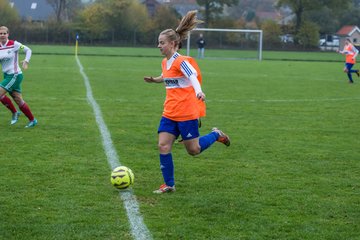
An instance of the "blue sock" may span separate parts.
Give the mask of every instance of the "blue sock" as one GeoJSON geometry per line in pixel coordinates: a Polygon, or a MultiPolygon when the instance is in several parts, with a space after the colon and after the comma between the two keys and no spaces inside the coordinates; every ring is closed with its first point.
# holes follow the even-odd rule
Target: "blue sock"
{"type": "Polygon", "coordinates": [[[165,183],[167,185],[172,187],[175,184],[174,179],[174,166],[171,152],[167,154],[160,154],[160,166],[165,183]]]}
{"type": "Polygon", "coordinates": [[[213,144],[218,139],[219,135],[217,132],[212,132],[199,138],[199,144],[201,148],[201,152],[205,150],[213,144]]]}
{"type": "Polygon", "coordinates": [[[353,81],[352,77],[351,72],[348,72],[347,74],[350,81],[350,82],[354,82],[353,81]]]}

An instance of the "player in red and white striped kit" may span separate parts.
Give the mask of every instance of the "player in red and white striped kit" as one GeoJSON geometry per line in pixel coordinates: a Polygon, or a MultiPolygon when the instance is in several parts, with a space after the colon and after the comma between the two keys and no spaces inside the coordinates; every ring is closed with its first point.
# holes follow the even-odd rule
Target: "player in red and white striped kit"
{"type": "Polygon", "coordinates": [[[31,49],[24,45],[19,42],[13,40],[9,40],[9,31],[7,27],[1,25],[0,30],[0,62],[2,67],[3,75],[3,79],[0,84],[0,100],[13,114],[11,124],[15,124],[17,121],[20,114],[16,109],[9,98],[5,94],[9,93],[20,109],[29,120],[29,123],[25,127],[29,128],[37,125],[37,121],[34,117],[29,107],[22,97],[21,90],[21,83],[23,79],[22,71],[19,65],[19,51],[22,50],[26,54],[23,62],[22,60],[22,67],[25,71],[27,69],[32,54],[31,49]]]}

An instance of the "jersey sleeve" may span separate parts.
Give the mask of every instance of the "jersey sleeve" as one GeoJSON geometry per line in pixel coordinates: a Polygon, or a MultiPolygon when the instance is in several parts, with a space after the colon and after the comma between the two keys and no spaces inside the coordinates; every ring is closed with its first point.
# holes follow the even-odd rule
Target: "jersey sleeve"
{"type": "Polygon", "coordinates": [[[197,76],[197,72],[193,66],[186,60],[184,60],[180,65],[181,70],[184,75],[188,78],[190,78],[191,75],[195,75],[196,78],[197,76]]]}
{"type": "Polygon", "coordinates": [[[352,46],[352,50],[354,53],[354,55],[359,53],[359,50],[354,46],[352,46]]]}
{"type": "Polygon", "coordinates": [[[22,50],[25,54],[25,59],[23,59],[27,62],[29,62],[31,57],[32,53],[31,49],[25,45],[24,45],[19,42],[15,41],[14,44],[15,48],[19,50],[22,50]]]}
{"type": "Polygon", "coordinates": [[[202,92],[201,86],[199,81],[197,78],[197,72],[193,66],[186,60],[184,60],[180,65],[181,70],[184,75],[190,80],[195,91],[196,95],[201,92],[202,92]]]}

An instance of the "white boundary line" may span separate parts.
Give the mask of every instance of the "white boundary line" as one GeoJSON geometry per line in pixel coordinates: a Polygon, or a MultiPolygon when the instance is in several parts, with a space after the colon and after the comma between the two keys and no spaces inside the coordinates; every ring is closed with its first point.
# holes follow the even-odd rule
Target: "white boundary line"
{"type": "MultiPolygon", "coordinates": [[[[84,81],[86,87],[87,99],[90,105],[92,106],[97,124],[101,133],[104,150],[109,164],[112,169],[120,165],[119,158],[117,153],[114,147],[112,142],[110,133],[105,123],[99,106],[93,96],[91,86],[88,78],[84,71],[83,67],[78,57],[79,56],[75,56],[79,69],[84,81]]],[[[124,204],[130,224],[132,236],[137,240],[149,240],[153,238],[143,221],[143,219],[139,211],[139,207],[135,195],[132,194],[132,191],[121,191],[119,194],[124,204]]]]}

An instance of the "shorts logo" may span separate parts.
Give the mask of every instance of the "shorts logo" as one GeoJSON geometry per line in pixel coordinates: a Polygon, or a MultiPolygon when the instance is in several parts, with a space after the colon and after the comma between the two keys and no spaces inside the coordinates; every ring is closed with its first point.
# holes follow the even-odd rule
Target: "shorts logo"
{"type": "Polygon", "coordinates": [[[192,137],[191,133],[188,133],[186,137],[188,138],[192,137]]]}

